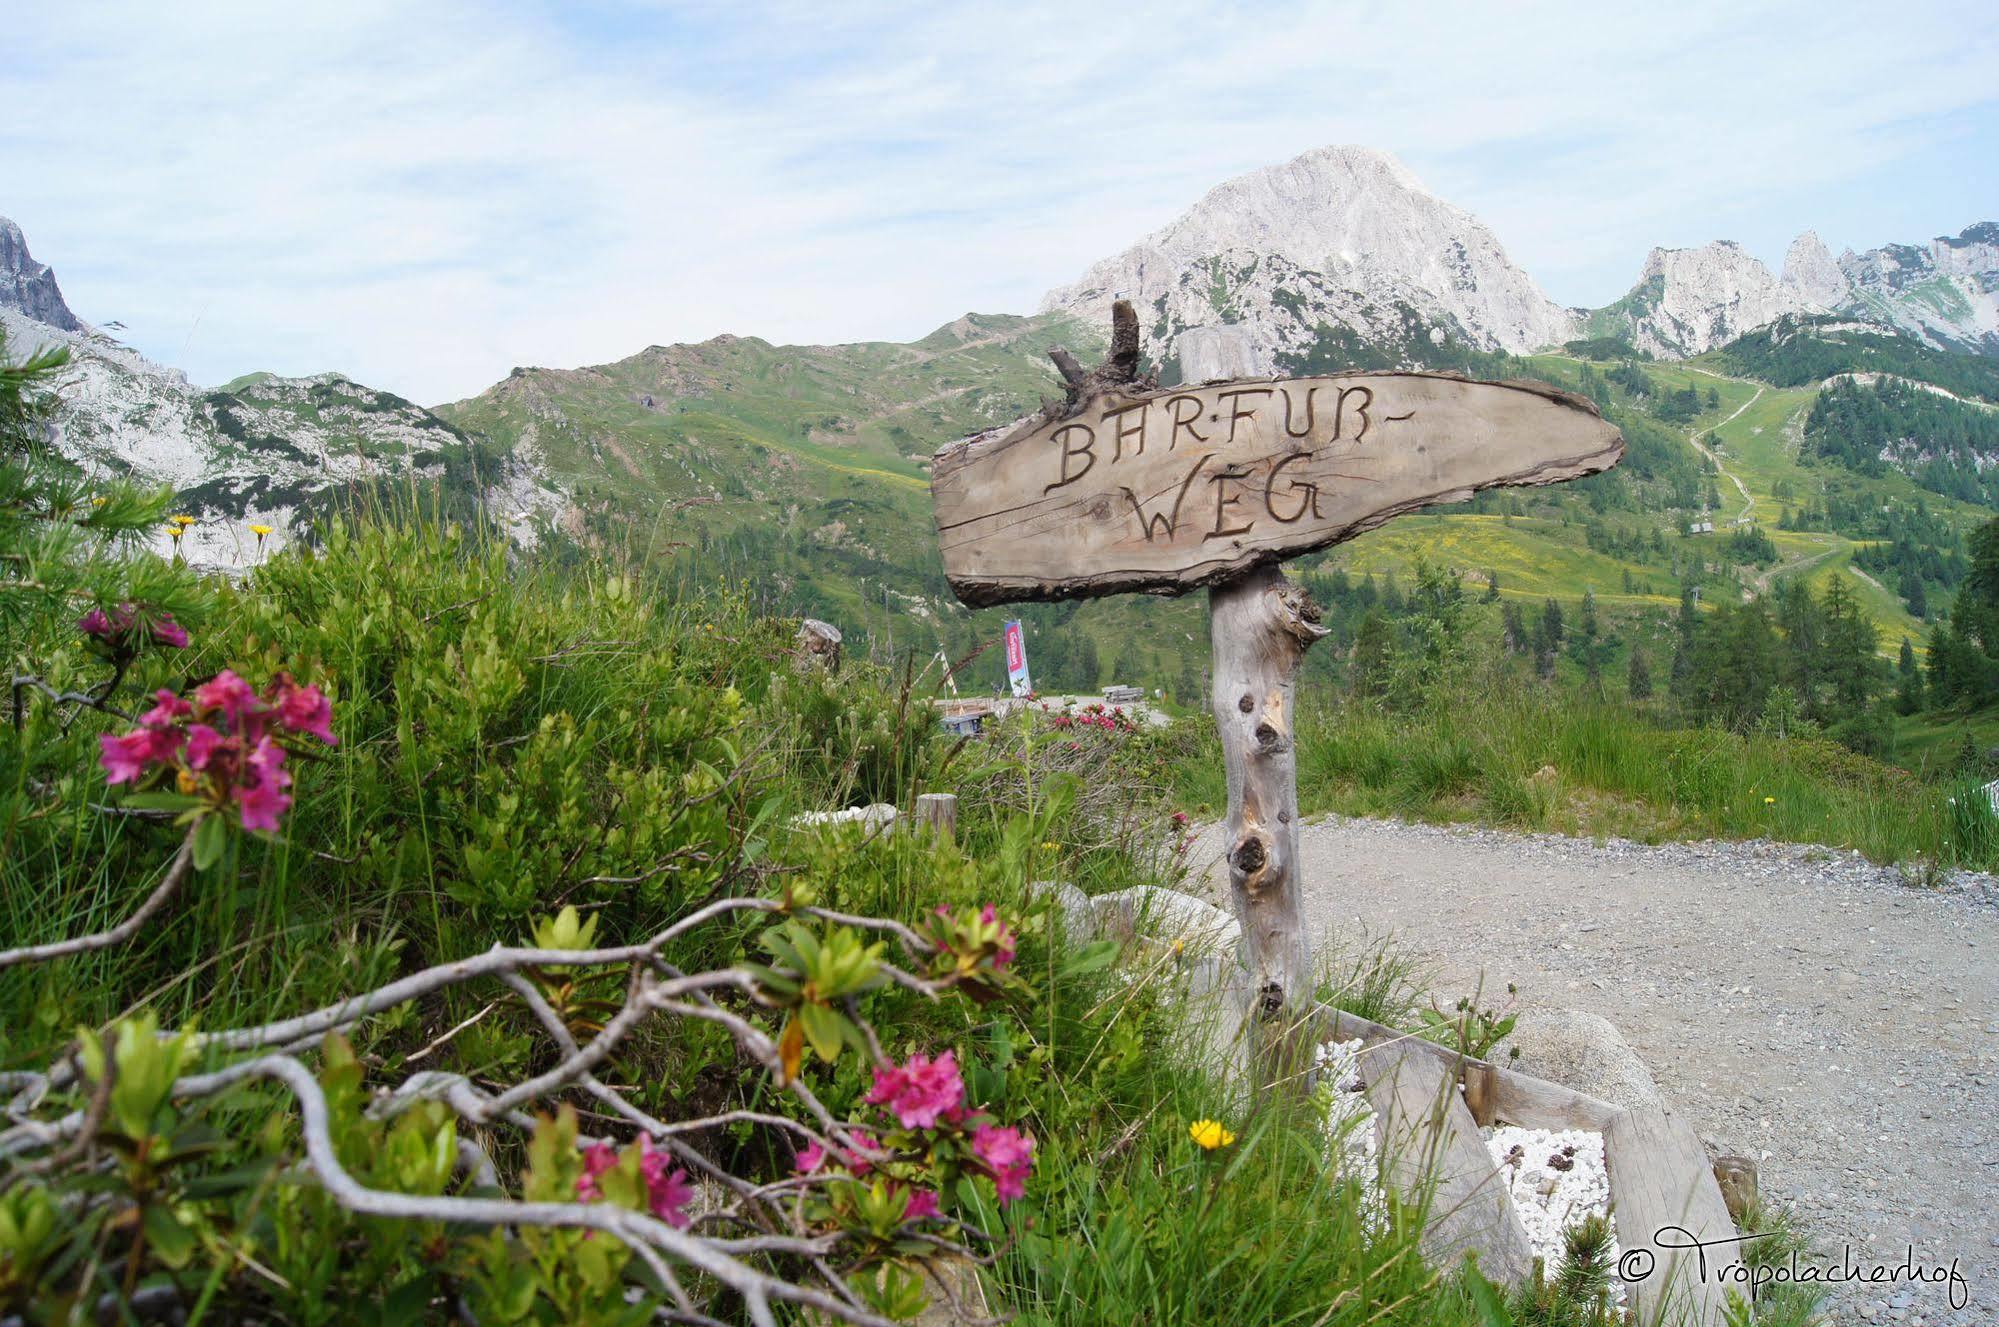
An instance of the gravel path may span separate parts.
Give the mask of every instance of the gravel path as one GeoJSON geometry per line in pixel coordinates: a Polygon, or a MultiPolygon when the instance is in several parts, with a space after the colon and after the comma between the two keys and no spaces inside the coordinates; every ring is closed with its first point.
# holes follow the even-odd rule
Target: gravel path
{"type": "MultiPolygon", "coordinates": [[[[1970,1304],[1953,1310],[1941,1285],[1848,1286],[1834,1292],[1835,1321],[1983,1327],[1999,1325],[1999,880],[1960,872],[1938,890],[1917,889],[1854,854],[1797,845],[1713,842],[1656,846],[1324,817],[1301,827],[1309,920],[1323,941],[1393,932],[1399,950],[1426,966],[1426,983],[1445,1007],[1484,976],[1488,999],[1516,982],[1523,1006],[1582,1008],[1611,1019],[1651,1068],[1668,1100],[1691,1111],[1716,1150],[1760,1157],[1763,1191],[1790,1204],[1836,1265],[1843,1245],[1859,1260],[1901,1266],[1912,1243],[1918,1263],[1960,1264],[1970,1304]]],[[[1193,849],[1195,874],[1225,906],[1220,830],[1209,826],[1193,849]]]]}

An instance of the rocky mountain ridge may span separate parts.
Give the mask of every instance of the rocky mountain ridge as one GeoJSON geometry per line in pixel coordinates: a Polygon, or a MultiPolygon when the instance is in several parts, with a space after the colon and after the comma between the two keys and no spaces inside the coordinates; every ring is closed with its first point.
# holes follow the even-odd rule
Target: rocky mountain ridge
{"type": "Polygon", "coordinates": [[[1890,244],[1858,254],[1848,249],[1835,260],[1815,232],[1806,231],[1790,246],[1780,277],[1732,241],[1716,241],[1696,249],[1653,249],[1636,284],[1622,300],[1588,315],[1591,334],[1623,336],[1640,349],[1660,357],[1676,358],[1705,353],[1789,315],[1845,314],[1905,333],[1935,348],[1999,356],[1999,223],[1973,225],[1955,237],[1939,237],[1923,245],[1890,244]]]}
{"type": "Polygon", "coordinates": [[[1806,231],[1792,244],[1780,276],[1733,241],[1651,250],[1630,293],[1603,309],[1566,309],[1551,301],[1477,218],[1432,194],[1393,157],[1369,148],[1325,147],[1223,183],[1164,228],[1088,268],[1077,282],[1051,290],[1040,305],[1103,326],[1114,297],[1131,298],[1140,309],[1147,353],[1193,379],[1217,365],[1264,373],[1358,343],[1389,350],[1408,363],[1423,362],[1430,347],[1449,342],[1475,350],[1532,352],[1584,335],[1618,337],[1662,359],[1702,354],[1787,315],[1841,313],[1907,333],[1936,348],[1999,356],[1999,224],[1983,223],[1919,246],[1895,244],[1835,258],[1814,231],[1806,231]]]}
{"type": "MultiPolygon", "coordinates": [[[[156,364],[101,330],[82,323],[71,329],[40,321],[11,304],[0,305],[0,328],[12,355],[60,345],[70,356],[56,377],[52,444],[57,453],[87,472],[171,487],[179,494],[179,509],[197,518],[178,550],[193,563],[237,567],[291,536],[294,527],[338,496],[379,481],[423,484],[503,511],[553,518],[565,500],[518,457],[489,452],[476,440],[421,406],[329,372],[296,379],[256,373],[209,392],[193,386],[180,371],[156,364]],[[260,542],[249,527],[272,526],[273,536],[260,542]]],[[[531,543],[538,523],[530,519],[507,524],[514,538],[531,543]]],[[[162,553],[172,547],[164,531],[154,541],[162,553]]]]}

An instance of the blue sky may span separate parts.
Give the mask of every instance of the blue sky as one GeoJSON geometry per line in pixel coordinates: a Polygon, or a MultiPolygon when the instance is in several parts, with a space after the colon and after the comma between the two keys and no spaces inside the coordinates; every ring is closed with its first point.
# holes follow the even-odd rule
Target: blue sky
{"type": "Polygon", "coordinates": [[[750,4],[208,4],[76,0],[12,15],[0,77],[0,213],[19,221],[83,318],[123,321],[137,347],[209,384],[258,368],[298,374],[332,367],[430,404],[478,392],[518,364],[577,366],[727,331],[787,342],[915,338],[966,310],[1031,312],[1044,291],[1160,226],[1222,179],[1331,142],[1393,151],[1437,194],[1478,214],[1555,300],[1594,306],[1624,293],[1650,247],[1735,238],[1774,265],[1797,232],[1815,227],[1833,250],[1923,239],[1999,215],[1999,6],[1984,4],[1639,6],[1379,4],[1202,6],[750,4]]]}

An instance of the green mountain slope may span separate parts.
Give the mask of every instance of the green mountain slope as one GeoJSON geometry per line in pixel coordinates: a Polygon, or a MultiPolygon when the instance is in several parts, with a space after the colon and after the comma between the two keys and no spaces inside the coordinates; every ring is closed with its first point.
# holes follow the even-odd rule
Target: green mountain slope
{"type": "MultiPolygon", "coordinates": [[[[792,610],[837,621],[863,651],[960,657],[992,642],[1004,617],[1024,619],[1037,678],[1046,688],[1085,689],[1116,680],[1193,695],[1207,662],[1202,600],[1155,601],[1136,597],[969,613],[951,596],[936,555],[926,482],[927,457],[944,442],[1014,419],[1060,389],[1045,350],[1064,342],[1089,359],[1101,348],[1101,335],[1061,314],[1031,318],[967,315],[917,342],[791,347],[740,337],[649,349],[614,364],[573,370],[519,369],[481,396],[438,409],[443,418],[533,466],[572,497],[561,524],[584,538],[628,540],[675,561],[689,589],[722,579],[792,610]]],[[[1784,579],[1844,580],[1877,628],[1884,654],[1926,636],[1923,614],[1941,610],[1961,577],[1963,534],[1992,513],[1982,503],[1928,491],[1895,466],[1845,466],[1839,447],[1805,446],[1804,430],[1825,374],[1892,372],[1977,392],[1984,364],[1851,324],[1805,321],[1778,334],[1758,333],[1693,362],[1643,361],[1613,342],[1575,343],[1571,352],[1514,357],[1421,340],[1383,346],[1326,344],[1298,371],[1408,364],[1454,368],[1480,376],[1540,378],[1592,397],[1626,433],[1630,454],[1616,472],[1552,489],[1487,492],[1471,503],[1409,518],[1301,563],[1299,571],[1410,578],[1419,560],[1446,565],[1481,587],[1496,573],[1501,596],[1579,600],[1587,593],[1626,618],[1667,613],[1690,584],[1711,604],[1767,594],[1784,579]]],[[[982,690],[1002,673],[991,659],[967,672],[982,690]]]]}

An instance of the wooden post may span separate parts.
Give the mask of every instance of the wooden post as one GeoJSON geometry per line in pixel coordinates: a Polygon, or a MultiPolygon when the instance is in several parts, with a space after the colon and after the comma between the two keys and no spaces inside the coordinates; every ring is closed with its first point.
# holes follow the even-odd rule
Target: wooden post
{"type": "Polygon", "coordinates": [[[952,794],[931,794],[918,794],[915,806],[914,816],[918,826],[933,832],[946,841],[954,840],[957,805],[957,797],[952,794]]]}
{"type": "Polygon", "coordinates": [[[1307,648],[1326,632],[1308,595],[1272,563],[1210,590],[1213,679],[1212,707],[1223,747],[1229,795],[1227,852],[1233,909],[1240,926],[1253,1010],[1263,1021],[1296,1018],[1312,1006],[1310,947],[1301,921],[1296,779],[1294,676],[1307,648]]]}

